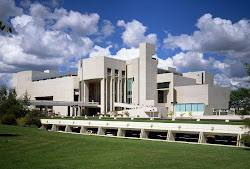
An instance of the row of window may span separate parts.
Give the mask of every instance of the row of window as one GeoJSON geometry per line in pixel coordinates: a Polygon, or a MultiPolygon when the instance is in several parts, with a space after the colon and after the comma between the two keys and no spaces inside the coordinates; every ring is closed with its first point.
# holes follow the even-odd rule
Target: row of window
{"type": "Polygon", "coordinates": [[[204,104],[176,104],[175,107],[175,111],[204,111],[204,104]]]}
{"type": "MultiPolygon", "coordinates": [[[[111,68],[107,68],[107,74],[110,75],[111,75],[111,68]]],[[[115,69],[115,76],[118,76],[119,74],[119,70],[115,69]]],[[[125,77],[125,71],[122,71],[122,77],[125,77]]]]}

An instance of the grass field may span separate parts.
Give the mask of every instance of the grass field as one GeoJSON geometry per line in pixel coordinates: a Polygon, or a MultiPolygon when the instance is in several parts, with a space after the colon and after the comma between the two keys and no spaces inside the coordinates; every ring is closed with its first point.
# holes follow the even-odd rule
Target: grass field
{"type": "Polygon", "coordinates": [[[64,133],[54,132],[32,128],[19,127],[15,126],[0,125],[0,164],[1,168],[21,168],[26,169],[33,168],[37,169],[42,168],[60,169],[65,168],[121,168],[203,168],[223,168],[230,169],[241,168],[239,169],[249,168],[250,164],[250,149],[244,148],[191,144],[150,141],[102,137],[87,135],[68,134],[64,133]],[[18,136],[6,136],[3,134],[18,134],[18,136]]]}

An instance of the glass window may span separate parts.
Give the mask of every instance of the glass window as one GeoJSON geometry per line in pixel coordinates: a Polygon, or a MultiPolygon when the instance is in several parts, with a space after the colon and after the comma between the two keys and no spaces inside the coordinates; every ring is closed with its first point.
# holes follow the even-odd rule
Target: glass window
{"type": "Polygon", "coordinates": [[[107,74],[110,75],[111,75],[111,68],[107,68],[107,74]]]}
{"type": "Polygon", "coordinates": [[[186,104],[186,111],[191,111],[191,104],[186,104]]]}
{"type": "Polygon", "coordinates": [[[115,69],[115,76],[118,76],[119,72],[119,70],[115,69]]]}
{"type": "Polygon", "coordinates": [[[180,107],[180,111],[185,111],[185,104],[181,104],[180,107]]]}
{"type": "Polygon", "coordinates": [[[122,77],[125,77],[125,71],[122,71],[122,77]]]}
{"type": "Polygon", "coordinates": [[[204,111],[204,105],[202,104],[198,104],[198,111],[204,111]]]}
{"type": "Polygon", "coordinates": [[[175,109],[176,111],[180,111],[180,105],[176,104],[178,105],[175,105],[175,109]]]}
{"type": "Polygon", "coordinates": [[[157,83],[157,89],[169,88],[169,86],[170,82],[165,82],[161,83],[157,83]]]}
{"type": "Polygon", "coordinates": [[[197,104],[192,104],[192,111],[197,111],[197,104]]]}

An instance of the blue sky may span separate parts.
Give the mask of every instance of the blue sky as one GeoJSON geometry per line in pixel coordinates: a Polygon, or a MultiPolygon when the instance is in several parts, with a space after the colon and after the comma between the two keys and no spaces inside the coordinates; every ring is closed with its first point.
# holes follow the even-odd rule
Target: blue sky
{"type": "Polygon", "coordinates": [[[25,70],[35,70],[54,69],[58,71],[63,71],[77,69],[77,61],[82,58],[104,56],[127,60],[137,57],[138,53],[138,43],[146,41],[157,46],[156,56],[159,60],[159,67],[166,66],[176,67],[179,72],[207,70],[215,73],[215,84],[228,87],[235,90],[239,87],[249,87],[248,83],[249,79],[243,66],[242,61],[249,62],[250,58],[250,25],[249,21],[250,15],[249,9],[250,1],[229,1],[217,0],[203,1],[193,0],[157,1],[147,0],[141,1],[119,0],[111,0],[107,1],[101,0],[76,0],[72,1],[68,0],[51,0],[33,1],[25,0],[21,1],[5,0],[0,0],[0,15],[1,19],[12,26],[15,31],[15,35],[11,35],[4,33],[0,33],[0,85],[4,83],[11,87],[12,79],[12,73],[25,70]]]}

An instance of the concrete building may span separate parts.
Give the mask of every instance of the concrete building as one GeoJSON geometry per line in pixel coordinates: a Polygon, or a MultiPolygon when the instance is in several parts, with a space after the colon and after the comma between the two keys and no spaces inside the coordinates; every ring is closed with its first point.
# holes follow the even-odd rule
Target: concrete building
{"type": "MultiPolygon", "coordinates": [[[[57,73],[52,71],[43,72],[29,71],[19,72],[14,74],[13,85],[17,90],[18,96],[22,96],[27,91],[31,97],[31,100],[47,100],[44,106],[54,110],[55,113],[67,116],[78,115],[94,115],[98,113],[104,114],[115,111],[121,114],[128,110],[130,117],[167,117],[168,111],[173,111],[176,116],[189,116],[191,111],[193,116],[213,115],[213,109],[228,109],[229,95],[229,88],[214,86],[213,78],[214,74],[205,71],[182,73],[178,73],[175,68],[165,67],[167,68],[157,68],[158,60],[152,56],[155,54],[155,46],[148,43],[141,43],[139,47],[140,52],[139,57],[129,61],[125,61],[107,57],[96,57],[78,60],[78,71],[73,71],[57,73]],[[61,101],[60,104],[54,101],[61,101]]],[[[36,105],[42,105],[42,101],[36,105]]]]}

